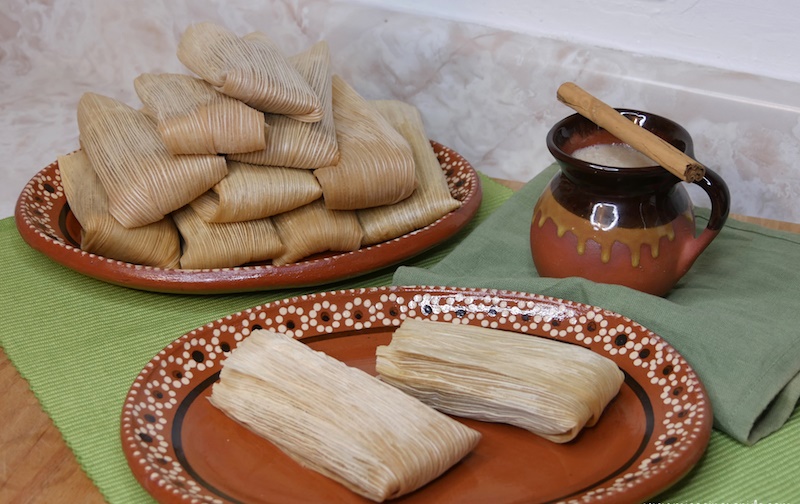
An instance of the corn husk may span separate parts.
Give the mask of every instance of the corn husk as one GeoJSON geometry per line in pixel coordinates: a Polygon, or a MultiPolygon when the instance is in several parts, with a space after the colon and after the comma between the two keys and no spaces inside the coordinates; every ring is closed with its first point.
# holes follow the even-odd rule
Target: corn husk
{"type": "Polygon", "coordinates": [[[358,217],[364,231],[364,245],[371,245],[402,235],[430,224],[446,214],[460,207],[461,203],[452,196],[448,188],[446,179],[437,157],[427,137],[421,117],[416,107],[399,101],[391,100],[370,101],[370,103],[409,143],[412,149],[415,165],[416,188],[411,196],[395,204],[357,211],[358,217]]]}
{"type": "Polygon", "coordinates": [[[160,137],[154,121],[147,115],[111,98],[92,93],[85,93],[79,101],[77,112],[81,146],[86,153],[107,194],[109,213],[125,227],[138,227],[161,220],[168,214],[193,200],[211,188],[227,174],[227,167],[223,157],[214,155],[198,155],[174,156],[169,153],[160,137]]]}
{"type": "Polygon", "coordinates": [[[310,171],[291,168],[259,166],[232,161],[228,161],[228,175],[209,191],[189,204],[205,222],[238,222],[268,217],[297,208],[320,198],[322,193],[319,183],[310,171]]]}
{"type": "Polygon", "coordinates": [[[187,28],[179,41],[177,55],[183,64],[224,94],[242,101],[254,108],[265,112],[290,115],[302,121],[315,122],[322,118],[322,110],[319,98],[295,68],[290,65],[280,50],[265,34],[250,34],[241,38],[225,28],[208,22],[193,25],[187,28]]]}
{"type": "Polygon", "coordinates": [[[81,226],[81,250],[102,256],[131,263],[166,268],[173,268],[178,266],[180,255],[180,238],[176,227],[169,216],[149,225],[128,229],[118,223],[108,211],[108,203],[106,194],[85,153],[80,150],[67,155],[58,156],[57,160],[66,198],[74,215],[81,226]]]}
{"type": "Polygon", "coordinates": [[[278,236],[273,223],[270,218],[232,223],[208,223],[202,220],[191,207],[188,205],[173,213],[173,217],[184,241],[183,251],[180,261],[181,269],[207,269],[239,266],[248,263],[268,260],[282,253],[283,246],[278,236]]]}
{"type": "Polygon", "coordinates": [[[278,265],[292,263],[313,254],[328,251],[353,251],[359,249],[362,241],[363,233],[354,211],[328,210],[323,201],[319,200],[291,211],[280,214],[273,217],[280,238],[285,247],[284,253],[280,256],[273,259],[273,264],[278,265]]]}
{"type": "Polygon", "coordinates": [[[260,150],[266,147],[267,128],[264,113],[248,106],[242,102],[218,92],[207,82],[191,76],[179,74],[155,74],[145,73],[134,79],[134,87],[144,106],[143,111],[156,119],[159,132],[168,150],[173,154],[201,154],[240,153],[260,150]]]}
{"type": "Polygon", "coordinates": [[[275,445],[295,461],[340,483],[352,491],[377,503],[406,494],[435,479],[471,451],[481,438],[480,434],[356,368],[351,367],[284,334],[258,329],[253,331],[223,363],[219,381],[213,385],[210,402],[234,420],[275,445]]]}
{"type": "Polygon", "coordinates": [[[312,123],[299,121],[289,116],[268,114],[266,119],[270,126],[270,132],[264,149],[253,152],[228,156],[231,159],[255,164],[310,169],[318,168],[336,164],[339,156],[332,108],[330,54],[327,43],[323,41],[312,46],[309,50],[291,57],[289,61],[309,83],[321,100],[323,113],[321,121],[312,123]]]}
{"type": "Polygon", "coordinates": [[[408,143],[374,108],[340,77],[332,77],[333,109],[340,157],[337,165],[318,169],[314,172],[321,184],[326,205],[329,209],[352,210],[397,203],[411,195],[415,187],[415,170],[413,153],[408,143]]]}
{"type": "Polygon", "coordinates": [[[585,348],[539,337],[476,326],[406,318],[394,334],[390,345],[378,347],[376,368],[381,379],[418,398],[427,404],[445,413],[491,422],[500,422],[518,426],[554,442],[563,443],[574,439],[584,426],[592,426],[597,422],[606,406],[617,394],[625,376],[614,362],[585,348]]]}

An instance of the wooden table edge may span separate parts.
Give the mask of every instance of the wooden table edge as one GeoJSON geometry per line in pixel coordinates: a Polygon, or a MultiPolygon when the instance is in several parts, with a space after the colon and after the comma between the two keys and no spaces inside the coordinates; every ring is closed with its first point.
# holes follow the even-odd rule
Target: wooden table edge
{"type": "Polygon", "coordinates": [[[79,465],[74,454],[67,445],[50,417],[44,411],[31,390],[28,383],[19,373],[2,348],[0,348],[0,386],[2,401],[0,412],[0,425],[4,426],[0,438],[0,502],[10,504],[26,504],[64,502],[92,504],[105,502],[104,497],[79,465]]]}
{"type": "MultiPolygon", "coordinates": [[[[106,501],[98,489],[84,472],[51,419],[42,409],[26,381],[9,360],[4,350],[0,347],[0,387],[3,407],[0,411],[0,425],[6,426],[5,431],[0,437],[0,502],[18,504],[61,502],[101,503],[106,501]]],[[[768,228],[800,233],[800,224],[769,219],[731,214],[732,218],[761,225],[768,228]]],[[[502,179],[493,179],[499,183],[516,191],[523,186],[525,182],[502,179]]]]}

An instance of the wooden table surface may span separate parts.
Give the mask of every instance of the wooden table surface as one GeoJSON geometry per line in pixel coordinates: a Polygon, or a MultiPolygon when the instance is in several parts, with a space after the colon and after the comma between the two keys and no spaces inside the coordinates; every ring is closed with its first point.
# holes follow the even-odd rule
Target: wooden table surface
{"type": "MultiPolygon", "coordinates": [[[[0,431],[0,504],[47,503],[100,503],[105,502],[101,494],[79,466],[73,454],[47,414],[43,411],[28,385],[8,359],[4,351],[0,350],[0,423],[3,427],[0,431]]],[[[800,233],[800,224],[743,216],[731,215],[736,219],[758,224],[771,228],[800,233]]],[[[515,190],[520,188],[524,183],[514,181],[498,180],[503,184],[515,190]]]]}

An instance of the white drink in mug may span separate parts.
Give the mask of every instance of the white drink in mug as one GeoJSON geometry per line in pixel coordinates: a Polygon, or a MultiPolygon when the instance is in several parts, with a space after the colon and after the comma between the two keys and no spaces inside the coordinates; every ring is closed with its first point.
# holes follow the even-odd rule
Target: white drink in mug
{"type": "Polygon", "coordinates": [[[572,157],[591,163],[599,165],[622,168],[633,168],[651,166],[658,164],[644,154],[624,143],[615,143],[611,144],[598,144],[585,147],[578,149],[572,153],[572,157]]]}

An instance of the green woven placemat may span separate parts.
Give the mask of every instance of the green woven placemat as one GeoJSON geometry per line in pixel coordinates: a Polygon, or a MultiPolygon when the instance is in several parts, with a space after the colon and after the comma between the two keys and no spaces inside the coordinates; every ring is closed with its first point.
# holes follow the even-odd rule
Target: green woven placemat
{"type": "MultiPolygon", "coordinates": [[[[0,220],[0,319],[0,343],[63,435],[86,472],[110,503],[142,503],[153,502],[129,472],[119,441],[119,419],[125,394],[138,372],[162,348],[181,335],[205,323],[242,309],[303,292],[389,284],[393,268],[350,281],[313,289],[220,296],[180,296],[142,292],[102,283],[69,271],[29,248],[20,238],[11,219],[0,220]]],[[[796,413],[782,430],[752,447],[745,447],[715,430],[707,454],[690,475],[660,497],[665,502],[800,502],[800,485],[796,481],[794,462],[800,455],[800,416],[796,413]]],[[[480,222],[510,196],[511,191],[483,177],[484,201],[474,222],[458,236],[409,263],[415,266],[429,267],[439,262],[480,222]]]]}
{"type": "MultiPolygon", "coordinates": [[[[114,503],[144,503],[153,501],[133,477],[127,465],[119,439],[120,419],[124,398],[135,377],[154,355],[173,340],[195,328],[229,314],[273,300],[310,292],[390,284],[394,267],[348,281],[312,288],[232,295],[192,296],[151,293],[116,286],[85,277],[59,265],[27,246],[19,235],[11,218],[0,221],[0,344],[58,428],[80,464],[108,501],[114,503]]],[[[444,256],[484,218],[507,199],[511,191],[481,175],[484,197],[476,218],[454,238],[411,260],[409,264],[425,267],[434,264],[444,256]]]]}
{"type": "Polygon", "coordinates": [[[696,467],[683,479],[651,501],[676,504],[700,503],[717,504],[727,503],[756,504],[800,503],[800,482],[798,478],[798,461],[800,457],[800,411],[795,411],[789,421],[779,431],[751,446],[746,446],[717,430],[713,431],[707,451],[696,467]]]}

